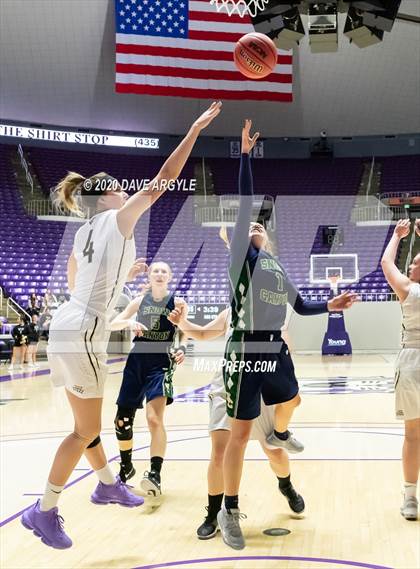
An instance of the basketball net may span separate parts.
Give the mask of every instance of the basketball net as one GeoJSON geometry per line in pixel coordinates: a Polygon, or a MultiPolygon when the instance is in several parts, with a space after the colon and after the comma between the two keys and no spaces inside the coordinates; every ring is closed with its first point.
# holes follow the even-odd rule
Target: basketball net
{"type": "Polygon", "coordinates": [[[327,278],[330,282],[330,287],[333,292],[333,295],[336,296],[338,295],[338,287],[340,279],[340,277],[338,276],[331,276],[327,278]]]}
{"type": "Polygon", "coordinates": [[[210,0],[210,4],[214,5],[217,11],[218,12],[225,11],[230,17],[232,14],[236,14],[243,18],[247,14],[254,18],[258,13],[260,11],[264,10],[265,6],[268,4],[269,0],[210,0]]]}

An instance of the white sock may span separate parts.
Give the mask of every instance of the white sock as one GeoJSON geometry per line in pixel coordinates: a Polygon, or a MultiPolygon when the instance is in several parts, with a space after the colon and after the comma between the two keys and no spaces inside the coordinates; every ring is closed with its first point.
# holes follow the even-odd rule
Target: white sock
{"type": "Polygon", "coordinates": [[[40,511],[47,511],[57,506],[57,504],[64,486],[58,486],[51,483],[47,481],[45,492],[40,502],[40,511]]]}
{"type": "Polygon", "coordinates": [[[416,497],[417,489],[417,483],[413,483],[405,482],[404,485],[404,492],[405,498],[412,497],[416,497]]]}
{"type": "Polygon", "coordinates": [[[116,480],[114,475],[108,463],[102,468],[100,469],[95,471],[100,481],[104,484],[108,485],[112,485],[116,483],[116,480]]]}

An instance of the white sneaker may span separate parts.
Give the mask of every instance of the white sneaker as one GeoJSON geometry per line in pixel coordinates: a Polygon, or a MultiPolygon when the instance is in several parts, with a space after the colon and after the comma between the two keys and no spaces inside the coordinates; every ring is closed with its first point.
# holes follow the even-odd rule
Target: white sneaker
{"type": "Polygon", "coordinates": [[[278,438],[273,431],[266,439],[265,446],[269,449],[283,448],[289,452],[294,454],[302,452],[305,446],[292,436],[292,433],[288,431],[288,435],[287,439],[283,440],[278,438]]]}
{"type": "Polygon", "coordinates": [[[407,520],[411,520],[415,521],[418,517],[418,501],[416,497],[412,496],[408,496],[404,498],[403,504],[400,509],[401,515],[407,520]]]}
{"type": "Polygon", "coordinates": [[[32,363],[28,363],[27,366],[29,368],[33,368],[36,366],[32,363]]]}
{"type": "Polygon", "coordinates": [[[239,509],[231,509],[229,513],[223,505],[217,515],[217,519],[221,532],[223,541],[229,546],[237,550],[245,549],[245,541],[240,527],[239,520],[247,517],[243,514],[241,514],[239,509]]]}
{"type": "Polygon", "coordinates": [[[9,370],[13,370],[14,368],[14,364],[10,364],[8,367],[9,370]]]}

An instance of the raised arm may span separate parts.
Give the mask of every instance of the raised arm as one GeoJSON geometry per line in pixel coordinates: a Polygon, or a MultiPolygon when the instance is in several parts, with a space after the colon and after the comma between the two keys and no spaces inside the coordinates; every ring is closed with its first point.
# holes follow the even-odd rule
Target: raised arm
{"type": "Polygon", "coordinates": [[[152,206],[154,202],[162,196],[168,188],[169,184],[179,176],[186,162],[201,131],[211,123],[212,121],[220,112],[222,104],[221,102],[213,102],[211,106],[194,122],[187,134],[182,141],[165,162],[157,175],[145,189],[130,197],[122,208],[117,212],[117,221],[120,232],[127,238],[131,236],[135,225],[140,217],[146,210],[152,206]]]}
{"type": "Polygon", "coordinates": [[[249,155],[259,136],[259,133],[255,133],[251,138],[250,131],[253,122],[249,119],[245,119],[245,124],[242,130],[241,157],[239,177],[239,188],[240,202],[238,215],[234,230],[230,247],[231,249],[231,266],[236,266],[240,269],[243,264],[249,244],[249,228],[252,212],[253,190],[253,183],[250,159],[249,155]]]}
{"type": "Polygon", "coordinates": [[[410,282],[407,276],[403,275],[395,264],[395,260],[397,253],[400,241],[410,233],[410,219],[398,220],[392,236],[383,254],[381,262],[382,269],[387,281],[398,297],[401,303],[408,297],[410,282]]]}

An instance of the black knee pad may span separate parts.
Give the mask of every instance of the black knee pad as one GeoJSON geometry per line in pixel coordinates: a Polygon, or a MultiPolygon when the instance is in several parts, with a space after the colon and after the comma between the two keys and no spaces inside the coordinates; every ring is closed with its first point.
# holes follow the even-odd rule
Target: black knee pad
{"type": "Polygon", "coordinates": [[[100,444],[101,440],[100,436],[98,435],[86,448],[88,449],[93,448],[99,444],[100,444]]]}
{"type": "Polygon", "coordinates": [[[122,441],[131,440],[133,437],[133,425],[135,414],[135,409],[127,409],[119,407],[114,421],[116,435],[118,440],[122,441]],[[122,425],[118,424],[122,421],[122,425]]]}

